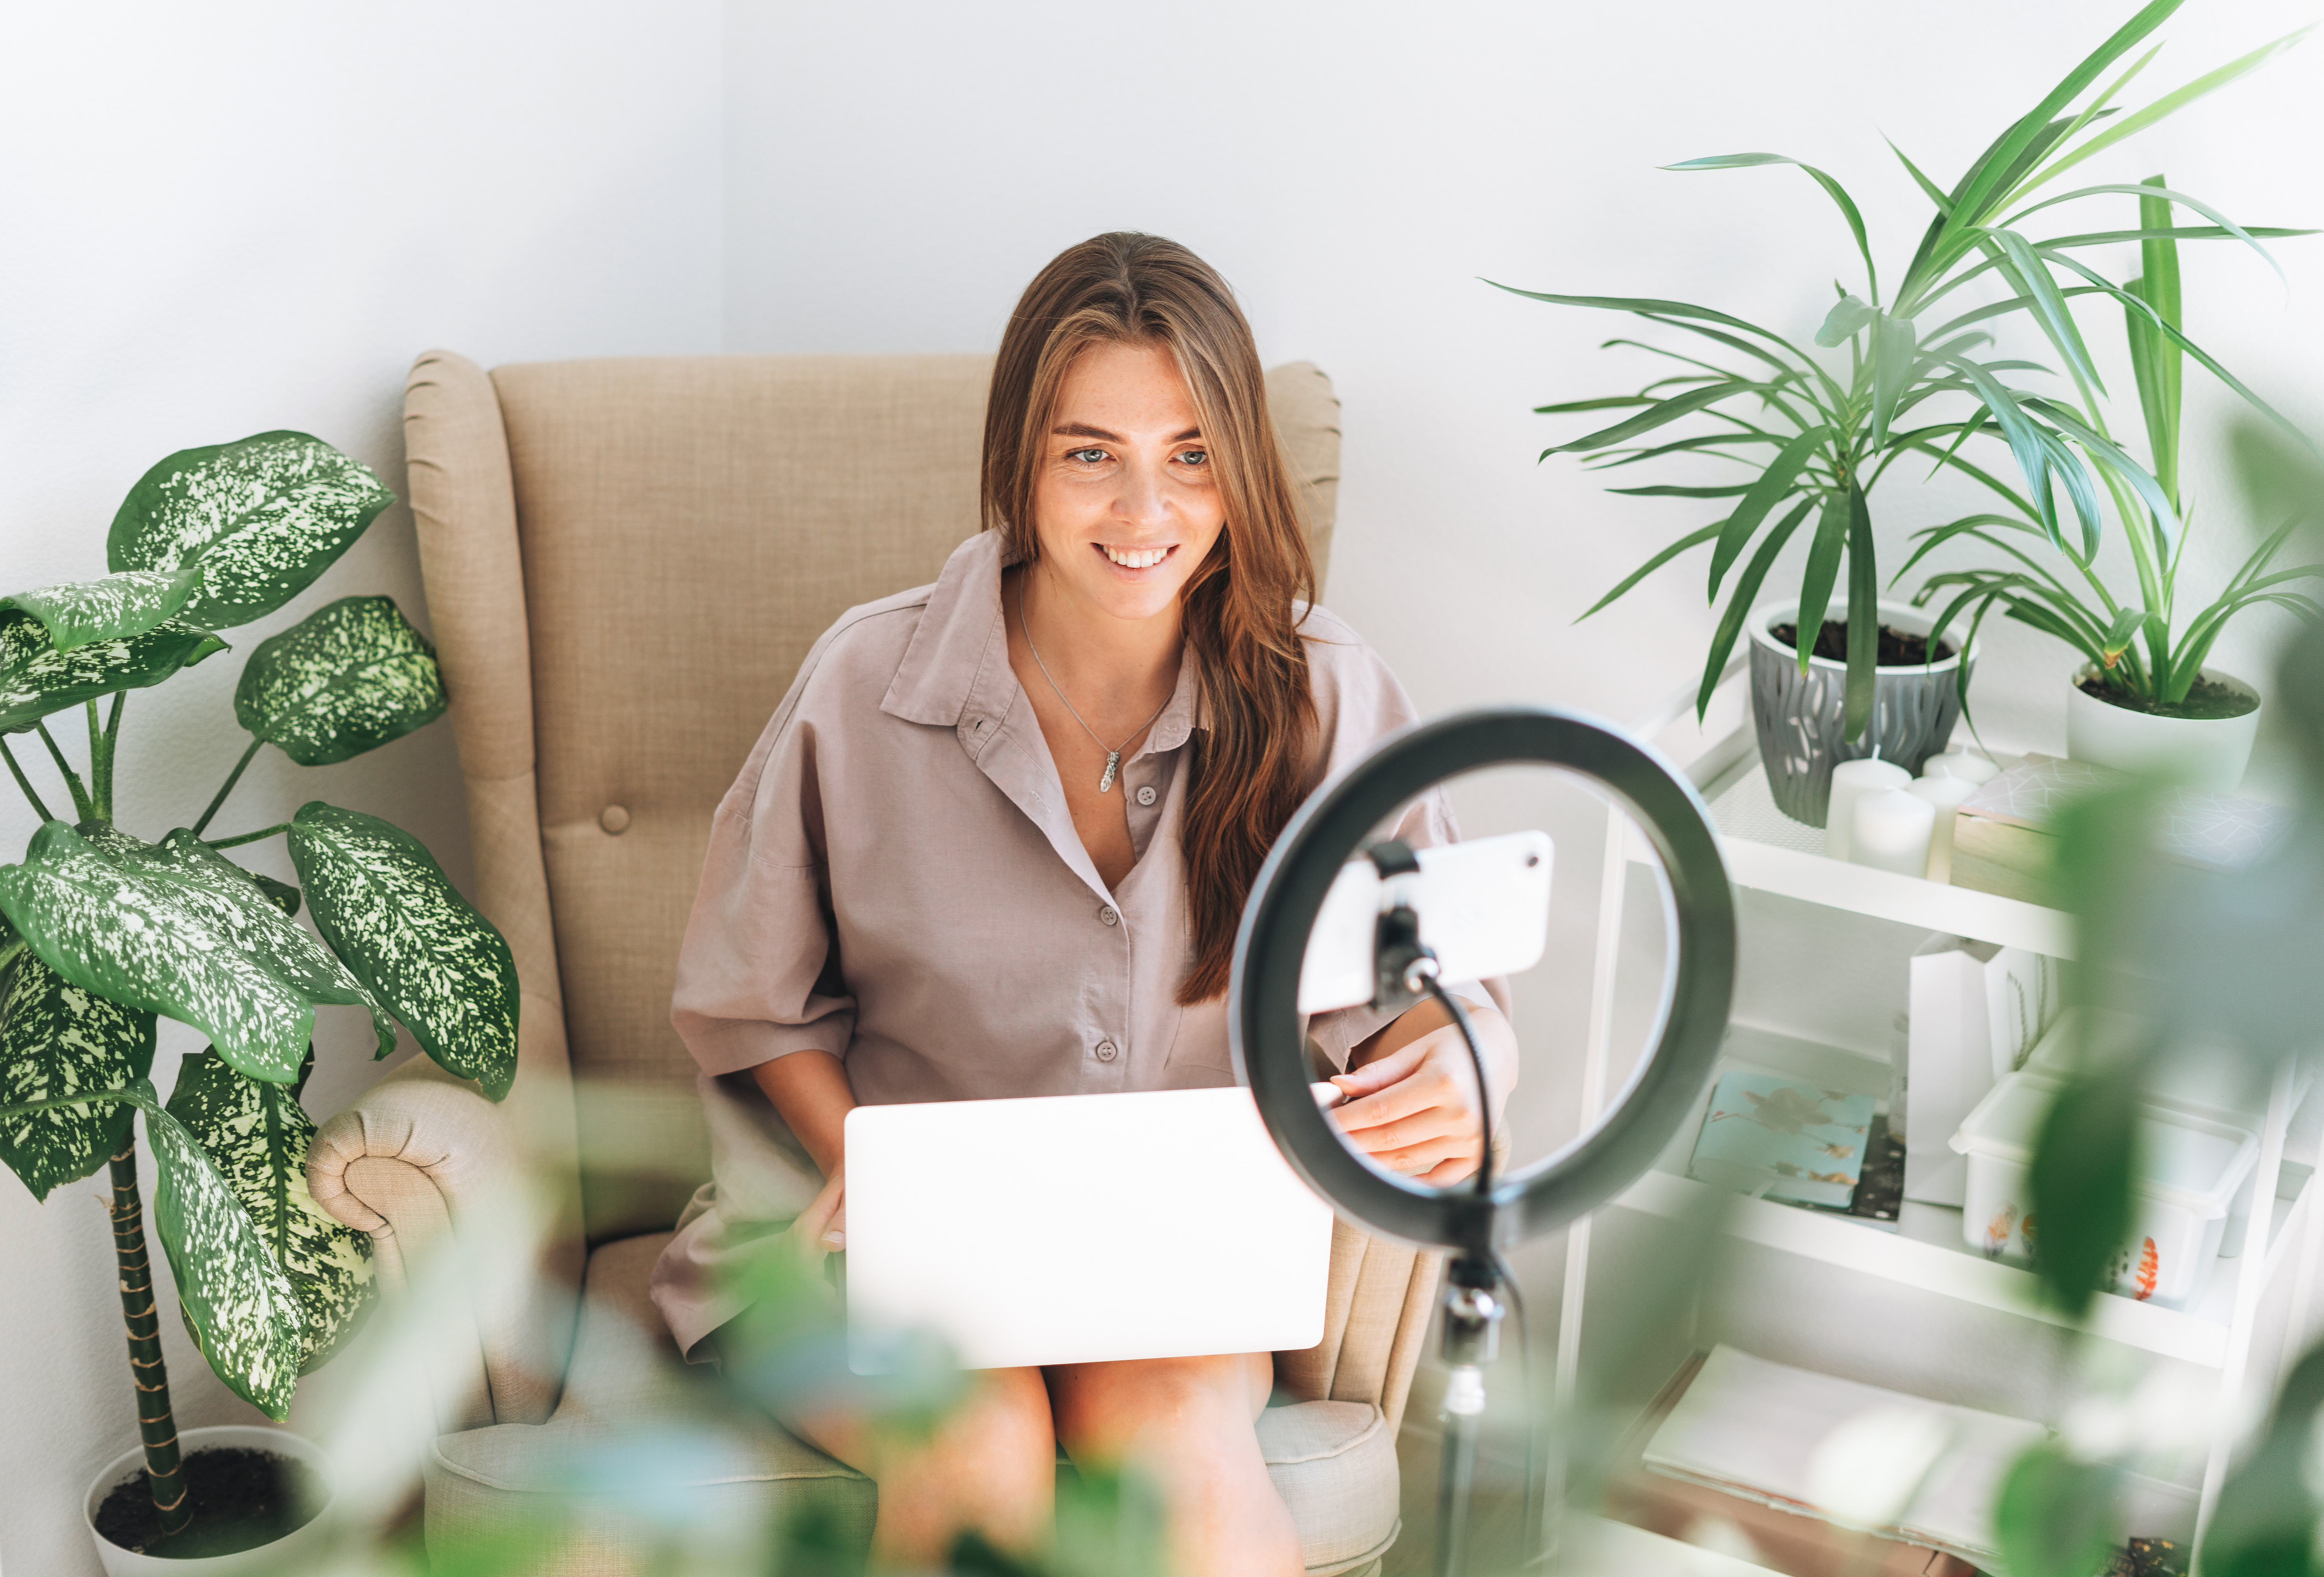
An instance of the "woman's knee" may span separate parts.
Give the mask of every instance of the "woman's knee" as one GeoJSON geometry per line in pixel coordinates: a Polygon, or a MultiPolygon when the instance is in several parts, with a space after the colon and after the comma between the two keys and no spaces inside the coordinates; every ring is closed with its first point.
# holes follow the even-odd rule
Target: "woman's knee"
{"type": "Polygon", "coordinates": [[[1031,1494],[1046,1506],[1054,1490],[1056,1436],[1049,1398],[1038,1369],[988,1371],[967,1400],[943,1419],[920,1448],[932,1466],[940,1464],[946,1480],[968,1488],[972,1494],[1031,1494]]]}
{"type": "Polygon", "coordinates": [[[1050,1391],[1056,1437],[1075,1459],[1117,1457],[1143,1441],[1239,1439],[1251,1434],[1251,1421],[1266,1393],[1255,1379],[1250,1355],[1216,1356],[1069,1366],[1050,1371],[1050,1391]]]}

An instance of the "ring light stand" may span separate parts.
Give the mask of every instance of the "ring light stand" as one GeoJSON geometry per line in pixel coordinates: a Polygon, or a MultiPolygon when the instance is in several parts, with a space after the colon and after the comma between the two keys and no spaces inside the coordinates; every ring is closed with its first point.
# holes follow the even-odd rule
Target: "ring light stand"
{"type": "Polygon", "coordinates": [[[1437,1565],[1440,1574],[1464,1571],[1469,1496],[1483,1393],[1482,1366],[1493,1360],[1502,1310],[1500,1248],[1557,1229],[1609,1201],[1640,1177],[1691,1111],[1711,1072],[1727,1023],[1735,974],[1736,928],[1732,893],[1704,804],[1691,784],[1651,750],[1609,725],[1554,708],[1512,706],[1473,711],[1414,725],[1390,736],[1294,816],[1257,878],[1237,938],[1231,984],[1230,1037],[1238,1074],[1250,1085],[1268,1132],[1296,1173],[1344,1217],[1382,1236],[1452,1254],[1446,1274],[1441,1355],[1450,1367],[1437,1565]],[[1385,879],[1376,946],[1377,1009],[1402,1009],[1434,985],[1433,958],[1417,944],[1418,919],[1397,895],[1397,877],[1413,858],[1399,844],[1365,849],[1366,839],[1399,807],[1438,782],[1480,768],[1548,765],[1595,780],[1634,816],[1667,873],[1664,914],[1670,943],[1653,1046],[1600,1126],[1523,1175],[1436,1189],[1384,1173],[1356,1154],[1315,1102],[1297,991],[1308,938],[1330,887],[1349,858],[1368,852],[1385,879]]]}

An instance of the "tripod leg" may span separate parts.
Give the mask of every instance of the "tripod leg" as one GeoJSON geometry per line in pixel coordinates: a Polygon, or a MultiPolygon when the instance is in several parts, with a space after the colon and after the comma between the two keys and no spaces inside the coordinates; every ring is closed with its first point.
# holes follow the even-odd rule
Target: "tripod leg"
{"type": "Polygon", "coordinates": [[[1463,1577],[1468,1565],[1470,1525],[1479,1427],[1484,1399],[1481,1372],[1475,1365],[1456,1367],[1449,1379],[1443,1414],[1444,1433],[1441,1451],[1436,1572],[1439,1577],[1463,1577]]]}

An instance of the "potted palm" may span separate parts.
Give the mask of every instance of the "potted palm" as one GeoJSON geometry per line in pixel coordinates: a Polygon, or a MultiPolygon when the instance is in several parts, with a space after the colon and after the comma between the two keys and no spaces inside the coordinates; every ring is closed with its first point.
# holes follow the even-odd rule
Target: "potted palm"
{"type": "MultiPolygon", "coordinates": [[[[2129,770],[2162,770],[2203,788],[2232,791],[2242,779],[2256,733],[2261,697],[2249,683],[2206,665],[2216,641],[2237,615],[2260,605],[2282,607],[2308,621],[2324,612],[2299,584],[2324,576],[2324,564],[2273,567],[2299,518],[2296,513],[2263,538],[2213,600],[2181,625],[2175,597],[2194,517],[2181,493],[2180,460],[2183,358],[2179,238],[2166,181],[2157,175],[2138,203],[2142,272],[2119,289],[2136,307],[2125,311],[2126,330],[2153,475],[2171,508],[2167,513],[2116,497],[2137,583],[2135,594],[2117,596],[2089,555],[2070,543],[2051,544],[2024,514],[1997,514],[1924,530],[1906,571],[1932,550],[1958,540],[1970,540],[2006,556],[2006,566],[1951,570],[1932,576],[1914,599],[1923,607],[1945,591],[1953,593],[1941,618],[1972,610],[1975,622],[1994,609],[2068,643],[2081,656],[2065,693],[2070,756],[2129,770]],[[2070,569],[2059,571],[2046,549],[2062,554],[2070,569]]],[[[2082,420],[2101,430],[2105,414],[2094,390],[2086,390],[2082,420]]]]}
{"type": "MultiPolygon", "coordinates": [[[[250,747],[194,821],[151,842],[115,823],[115,769],[128,692],[158,685],[226,647],[217,632],[272,613],[307,588],[394,498],[365,467],[310,436],[278,431],[168,456],[134,486],[110,528],[106,576],[0,596],[0,759],[40,821],[20,863],[0,866],[0,1157],[38,1199],[104,1167],[111,1175],[113,1230],[142,1443],[93,1488],[88,1510],[108,1572],[204,1570],[253,1543],[289,1534],[327,1495],[311,1447],[279,1429],[176,1430],[148,1261],[134,1127],[141,1115],[157,1182],[152,1219],[173,1272],[185,1325],[220,1380],[274,1419],[285,1416],[298,1375],[330,1356],[364,1313],[372,1282],[369,1239],[331,1219],[309,1195],[303,1166],[314,1126],[300,1106],[318,1006],[347,1005],[367,1012],[380,1056],[392,1049],[399,1020],[440,1065],[500,1099],[514,1074],[518,997],[512,959],[499,933],[465,902],[420,842],[378,817],[312,801],[286,823],[222,837],[207,832],[254,755],[270,743],[304,766],[343,761],[429,724],[447,704],[431,649],[387,597],[346,597],[256,647],[242,671],[234,706],[250,747]],[[166,1102],[150,1082],[159,1014],[201,1030],[209,1047],[183,1060],[166,1102]],[[226,851],[282,836],[300,881],[295,887],[244,869],[226,851]],[[49,721],[84,712],[87,752],[78,767],[49,721]],[[20,760],[8,741],[36,737],[48,765],[20,760]],[[54,812],[34,776],[51,776],[70,818],[54,812]]],[[[279,1543],[250,1557],[280,1560],[279,1543]]]]}
{"type": "MultiPolygon", "coordinates": [[[[1670,168],[1691,171],[1786,164],[1803,170],[1830,197],[1848,226],[1864,271],[1861,294],[1835,286],[1836,300],[1808,346],[1738,316],[1683,300],[1515,291],[1533,300],[1617,311],[1697,337],[1699,355],[1624,337],[1607,342],[1663,357],[1665,374],[1635,392],[1541,406],[1544,415],[1626,410],[1633,414],[1543,451],[1581,455],[1598,471],[1642,464],[1711,463],[1720,471],[1698,481],[1616,488],[1617,493],[1721,501],[1728,512],[1658,551],[1582,616],[1590,617],[1684,552],[1709,546],[1708,597],[1720,611],[1703,670],[1698,705],[1706,707],[1738,639],[1752,634],[1755,719],[1772,793],[1787,815],[1821,825],[1835,762],[1876,752],[1914,771],[1950,736],[1976,650],[1947,619],[1917,620],[1904,604],[1881,605],[1873,525],[1891,471],[1947,471],[1989,492],[2063,551],[2072,526],[2085,558],[2098,547],[2101,491],[2176,528],[2177,510],[2158,480],[2072,404],[2022,394],[2005,379],[2035,364],[1993,355],[1997,328],[2031,321],[2063,362],[2077,388],[2099,386],[2069,301],[2094,292],[2118,297],[2168,342],[2224,377],[2223,369],[2136,295],[2104,279],[2077,254],[2122,238],[2120,231],[2033,236],[2027,221],[2071,202],[2140,189],[2105,184],[2044,192],[2066,172],[2262,64],[2292,41],[2274,42],[2123,115],[2116,102],[2157,53],[2152,48],[2110,78],[2107,74],[2177,9],[2181,0],[2152,0],[2002,134],[1950,188],[1941,187],[1899,150],[1899,161],[1935,210],[1893,294],[1884,295],[1863,216],[1849,192],[1827,172],[1778,154],[1754,152],[1695,159],[1670,168]],[[1769,609],[1757,601],[1779,555],[1803,531],[1807,549],[1797,596],[1769,609]],[[1994,442],[2007,447],[2006,464],[1984,464],[1994,442]],[[2061,286],[2052,267],[2081,281],[2061,286]]],[[[2213,224],[2179,235],[2245,241],[2289,232],[2243,229],[2191,196],[2161,193],[2213,224]]]]}

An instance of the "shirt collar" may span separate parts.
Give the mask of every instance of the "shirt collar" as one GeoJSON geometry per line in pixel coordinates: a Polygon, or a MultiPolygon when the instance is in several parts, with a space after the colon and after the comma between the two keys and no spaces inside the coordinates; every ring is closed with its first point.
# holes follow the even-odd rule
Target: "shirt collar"
{"type": "Polygon", "coordinates": [[[954,727],[965,721],[972,694],[983,703],[982,713],[996,721],[1007,710],[1007,685],[992,682],[1007,675],[1006,642],[1001,621],[1000,576],[1008,561],[1000,534],[986,530],[966,540],[952,552],[931,593],[903,659],[881,704],[881,710],[908,722],[954,727]],[[997,664],[1000,675],[987,673],[997,664]]]}
{"type": "MultiPolygon", "coordinates": [[[[910,722],[954,728],[983,720],[997,727],[1019,688],[1009,666],[1000,576],[1014,562],[1001,534],[987,530],[970,538],[953,551],[932,591],[912,639],[881,705],[882,711],[910,722]]],[[[1149,732],[1139,753],[1169,752],[1183,744],[1195,724],[1200,691],[1198,667],[1190,643],[1185,644],[1174,695],[1149,732]]]]}

